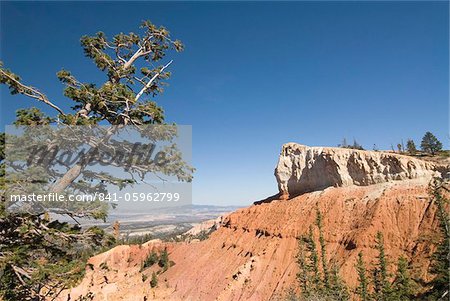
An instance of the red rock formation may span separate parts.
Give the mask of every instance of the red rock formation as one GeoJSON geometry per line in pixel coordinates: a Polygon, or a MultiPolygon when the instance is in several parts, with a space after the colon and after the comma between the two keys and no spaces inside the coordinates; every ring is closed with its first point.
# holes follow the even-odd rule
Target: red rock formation
{"type": "Polygon", "coordinates": [[[206,240],[192,243],[172,243],[164,244],[159,241],[152,241],[141,246],[120,246],[90,259],[93,269],[88,267],[85,278],[79,286],[62,294],[59,300],[68,300],[69,293],[72,299],[92,291],[96,300],[269,300],[283,295],[290,288],[297,287],[296,279],[297,267],[295,260],[297,252],[297,236],[306,233],[310,225],[314,223],[317,207],[322,213],[328,260],[335,260],[341,268],[341,275],[350,287],[355,287],[357,278],[354,268],[358,252],[363,251],[367,260],[372,260],[376,257],[375,236],[378,230],[384,233],[386,253],[393,263],[399,255],[407,256],[419,277],[426,280],[430,278],[427,269],[433,248],[429,241],[435,234],[437,223],[435,209],[427,195],[427,182],[422,179],[413,179],[362,186],[334,187],[301,195],[290,200],[276,200],[239,210],[225,217],[222,226],[206,240]],[[158,287],[152,289],[149,283],[156,266],[140,272],[141,263],[153,248],[160,249],[166,246],[175,265],[158,276],[158,287]],[[144,282],[142,274],[147,276],[144,282]]]}

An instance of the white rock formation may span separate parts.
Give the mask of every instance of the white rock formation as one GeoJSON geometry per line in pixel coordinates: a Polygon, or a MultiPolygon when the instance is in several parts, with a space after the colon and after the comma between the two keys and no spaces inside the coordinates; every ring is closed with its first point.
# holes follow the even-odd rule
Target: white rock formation
{"type": "Polygon", "coordinates": [[[310,147],[294,143],[288,143],[283,145],[275,173],[280,193],[284,198],[294,196],[311,191],[322,190],[328,187],[337,187],[355,185],[362,186],[398,180],[422,178],[429,181],[434,176],[441,176],[437,170],[442,166],[429,162],[402,155],[385,152],[365,151],[341,148],[321,147],[310,147]]]}

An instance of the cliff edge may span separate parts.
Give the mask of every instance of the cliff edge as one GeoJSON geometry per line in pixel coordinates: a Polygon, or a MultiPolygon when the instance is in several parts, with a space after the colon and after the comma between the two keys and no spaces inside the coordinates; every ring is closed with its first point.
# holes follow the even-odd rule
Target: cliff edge
{"type": "MultiPolygon", "coordinates": [[[[435,276],[428,272],[435,246],[431,242],[436,239],[438,228],[437,208],[428,191],[428,179],[446,171],[445,166],[395,154],[332,148],[309,147],[291,143],[284,145],[275,174],[282,193],[289,193],[292,198],[288,200],[272,197],[271,202],[260,202],[247,208],[243,208],[223,217],[218,228],[204,240],[194,239],[181,242],[166,242],[154,240],[141,245],[118,246],[89,260],[84,277],[76,287],[64,290],[56,301],[76,300],[91,293],[92,301],[157,300],[204,300],[243,301],[284,300],[290,289],[299,292],[298,273],[298,239],[316,225],[317,209],[323,215],[323,236],[327,247],[325,257],[329,266],[332,262],[338,269],[341,277],[352,292],[358,285],[358,275],[355,269],[359,252],[363,253],[368,267],[374,266],[378,255],[376,236],[378,232],[383,232],[386,256],[393,262],[401,256],[407,259],[411,271],[418,283],[426,283],[435,276]],[[156,264],[145,268],[143,263],[153,251],[160,252],[164,249],[168,250],[171,266],[165,271],[156,264]],[[158,285],[150,284],[153,274],[157,275],[158,285]]],[[[395,267],[391,264],[388,271],[395,273],[395,267]]]]}
{"type": "Polygon", "coordinates": [[[321,190],[331,187],[344,187],[352,185],[362,186],[409,179],[422,179],[427,183],[432,177],[441,176],[442,171],[448,169],[444,166],[436,163],[425,161],[408,156],[386,152],[357,150],[343,148],[321,147],[311,147],[294,143],[288,143],[283,145],[275,173],[280,194],[284,198],[290,198],[308,192],[321,190]]]}

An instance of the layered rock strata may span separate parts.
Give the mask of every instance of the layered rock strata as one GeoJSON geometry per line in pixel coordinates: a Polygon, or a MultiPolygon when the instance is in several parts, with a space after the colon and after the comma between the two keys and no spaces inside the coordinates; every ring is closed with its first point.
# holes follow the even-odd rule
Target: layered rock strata
{"type": "Polygon", "coordinates": [[[363,186],[393,181],[412,179],[421,179],[428,181],[435,176],[439,176],[443,167],[435,163],[425,161],[408,156],[385,152],[366,151],[342,148],[320,147],[310,147],[294,143],[288,143],[283,145],[275,173],[280,193],[284,198],[291,197],[307,192],[322,190],[329,187],[342,187],[354,185],[363,186]]]}

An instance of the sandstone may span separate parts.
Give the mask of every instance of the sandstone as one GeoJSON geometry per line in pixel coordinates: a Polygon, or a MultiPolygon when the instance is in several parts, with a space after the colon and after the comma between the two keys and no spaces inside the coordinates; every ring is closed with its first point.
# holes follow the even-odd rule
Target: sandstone
{"type": "MultiPolygon", "coordinates": [[[[310,227],[315,227],[315,236],[317,241],[316,213],[318,209],[323,214],[323,233],[326,244],[326,259],[338,267],[342,278],[353,292],[358,283],[355,267],[359,252],[363,252],[368,267],[373,266],[377,257],[375,239],[377,232],[382,232],[385,239],[385,253],[391,263],[401,256],[407,258],[417,282],[424,283],[434,277],[427,272],[435,247],[430,242],[437,232],[438,222],[436,207],[428,192],[428,183],[431,178],[445,172],[447,167],[434,162],[426,162],[410,157],[384,152],[372,152],[333,148],[309,147],[291,143],[284,145],[275,173],[281,193],[290,196],[290,200],[283,199],[279,195],[234,212],[218,220],[205,223],[192,231],[194,235],[208,229],[216,228],[207,239],[172,243],[154,240],[142,245],[120,246],[91,258],[84,279],[75,287],[64,291],[59,297],[60,301],[75,300],[92,292],[94,301],[144,300],[262,300],[285,300],[286,293],[292,289],[298,292],[299,287],[296,275],[299,271],[296,261],[298,250],[298,238],[307,233],[310,227]],[[157,265],[141,270],[141,265],[150,252],[156,250],[168,249],[170,261],[174,263],[167,271],[162,271],[157,265]],[[153,272],[158,272],[158,287],[151,287],[149,283],[153,272]]],[[[395,273],[395,265],[390,265],[389,271],[395,273]]]]}
{"type": "Polygon", "coordinates": [[[77,287],[63,292],[58,300],[66,301],[69,294],[73,300],[90,292],[94,294],[94,301],[143,300],[266,300],[281,300],[289,289],[298,288],[296,277],[298,270],[296,262],[298,237],[307,233],[310,225],[314,226],[317,208],[323,213],[324,234],[327,245],[327,258],[338,265],[342,277],[353,290],[358,283],[355,268],[358,253],[363,252],[369,267],[376,259],[375,236],[378,231],[384,232],[386,255],[394,263],[399,256],[405,256],[414,268],[413,272],[421,282],[431,279],[427,269],[434,249],[425,238],[434,236],[437,226],[436,209],[427,192],[427,184],[420,179],[413,179],[362,186],[347,186],[306,193],[289,200],[278,200],[238,210],[224,217],[221,227],[205,240],[194,243],[167,243],[155,241],[139,246],[120,246],[92,258],[93,270],[87,270],[85,278],[77,287]],[[157,277],[159,282],[157,288],[151,288],[149,283],[153,268],[140,272],[140,264],[153,248],[168,248],[169,257],[175,264],[157,277]],[[103,262],[109,269],[101,269],[103,262]],[[148,277],[142,281],[143,273],[148,277]]]}
{"type": "Polygon", "coordinates": [[[363,186],[386,182],[410,179],[422,179],[427,183],[433,176],[440,176],[440,172],[444,167],[436,163],[425,161],[408,156],[385,152],[380,152],[328,147],[310,147],[294,143],[288,143],[283,145],[277,166],[275,170],[275,176],[277,180],[280,194],[285,198],[295,196],[307,192],[322,190],[329,187],[343,187],[352,185],[363,186]]]}

